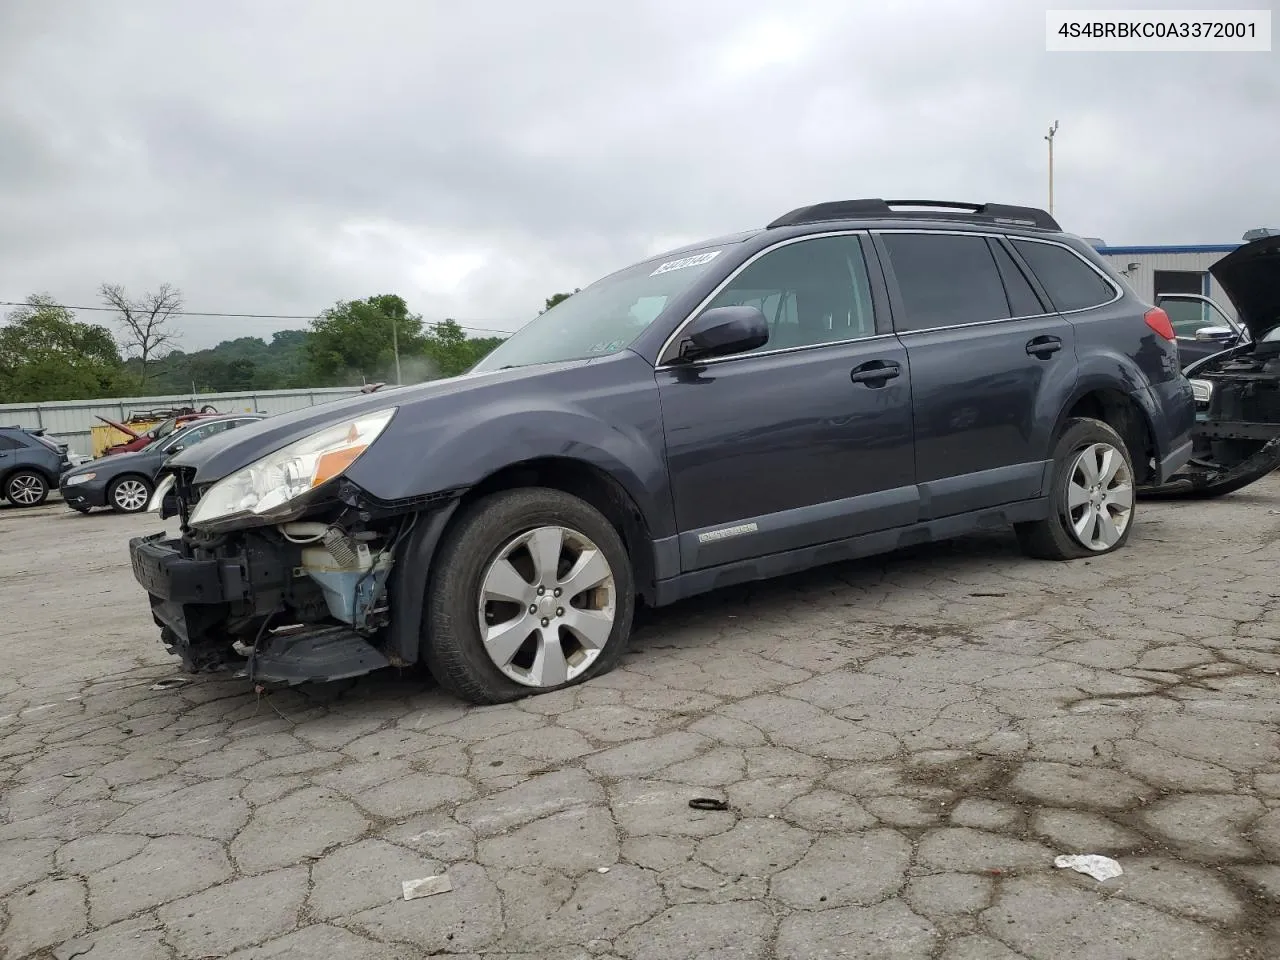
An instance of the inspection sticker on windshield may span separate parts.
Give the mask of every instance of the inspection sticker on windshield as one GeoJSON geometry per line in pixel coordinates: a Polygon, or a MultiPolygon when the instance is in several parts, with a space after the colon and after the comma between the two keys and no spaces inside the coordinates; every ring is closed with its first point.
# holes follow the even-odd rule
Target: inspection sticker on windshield
{"type": "Polygon", "coordinates": [[[668,272],[694,266],[702,265],[710,262],[716,258],[721,251],[717,250],[711,252],[699,254],[676,260],[663,263],[649,275],[654,276],[668,272]]]}

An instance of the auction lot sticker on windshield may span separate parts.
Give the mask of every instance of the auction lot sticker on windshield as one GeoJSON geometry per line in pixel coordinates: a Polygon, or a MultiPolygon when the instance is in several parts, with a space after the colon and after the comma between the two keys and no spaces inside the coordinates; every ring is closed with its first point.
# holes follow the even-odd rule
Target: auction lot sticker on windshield
{"type": "Polygon", "coordinates": [[[720,250],[699,254],[672,261],[666,262],[657,267],[649,276],[653,276],[689,267],[702,265],[711,262],[720,254],[720,250]]]}

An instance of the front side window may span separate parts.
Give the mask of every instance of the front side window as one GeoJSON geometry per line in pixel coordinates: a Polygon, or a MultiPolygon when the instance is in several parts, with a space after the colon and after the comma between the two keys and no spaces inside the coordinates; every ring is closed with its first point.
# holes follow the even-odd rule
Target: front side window
{"type": "Polygon", "coordinates": [[[747,305],[761,309],[769,325],[770,339],[757,352],[834,343],[873,336],[876,332],[869,281],[861,245],[857,236],[835,236],[817,238],[786,244],[765,254],[745,268],[708,304],[707,308],[747,305]]]}
{"type": "Polygon", "coordinates": [[[654,259],[614,273],[568,297],[521,328],[472,368],[474,372],[606,356],[624,350],[647,328],[672,299],[685,291],[720,260],[724,248],[710,248],[664,259],[654,259]]]}
{"type": "Polygon", "coordinates": [[[1115,298],[1116,292],[1101,275],[1073,252],[1057,244],[1014,239],[1012,243],[1032,270],[1058,311],[1069,311],[1085,309],[1107,303],[1115,298]]]}
{"type": "Polygon", "coordinates": [[[895,318],[895,327],[900,331],[916,331],[1005,319],[1012,316],[1000,274],[985,237],[944,234],[885,233],[881,235],[897,283],[904,316],[895,318]]]}

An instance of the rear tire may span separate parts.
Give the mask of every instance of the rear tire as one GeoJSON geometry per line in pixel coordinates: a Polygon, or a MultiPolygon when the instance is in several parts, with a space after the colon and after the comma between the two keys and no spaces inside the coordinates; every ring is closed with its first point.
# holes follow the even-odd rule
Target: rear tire
{"type": "Polygon", "coordinates": [[[135,475],[127,475],[118,478],[111,483],[107,491],[107,500],[112,509],[120,513],[134,513],[143,512],[147,507],[153,492],[153,485],[143,477],[135,475]]]}
{"type": "Polygon", "coordinates": [[[17,470],[5,480],[5,496],[12,505],[19,507],[34,507],[45,503],[49,493],[49,484],[43,475],[34,470],[17,470]]]}
{"type": "Polygon", "coordinates": [[[632,565],[621,536],[604,515],[583,500],[552,488],[529,488],[496,493],[472,503],[450,528],[435,558],[424,611],[422,658],[440,686],[459,698],[476,704],[496,704],[571,686],[611,670],[621,659],[631,630],[635,599],[632,565]]]}
{"type": "Polygon", "coordinates": [[[1123,438],[1105,422],[1089,418],[1080,418],[1067,421],[1054,449],[1053,468],[1049,492],[1050,516],[1043,520],[1019,524],[1015,528],[1023,553],[1035,558],[1058,561],[1105,555],[1123,547],[1129,538],[1134,523],[1135,487],[1132,460],[1123,438]]]}

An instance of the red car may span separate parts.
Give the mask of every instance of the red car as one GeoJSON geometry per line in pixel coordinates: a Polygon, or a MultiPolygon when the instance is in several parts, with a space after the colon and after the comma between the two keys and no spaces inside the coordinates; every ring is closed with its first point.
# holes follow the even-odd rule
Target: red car
{"type": "Polygon", "coordinates": [[[103,452],[103,456],[140,450],[152,443],[165,438],[177,429],[202,418],[221,416],[215,411],[207,410],[200,412],[184,413],[170,417],[143,433],[139,433],[125,424],[120,423],[101,416],[98,419],[131,437],[129,441],[108,446],[103,452]]]}

